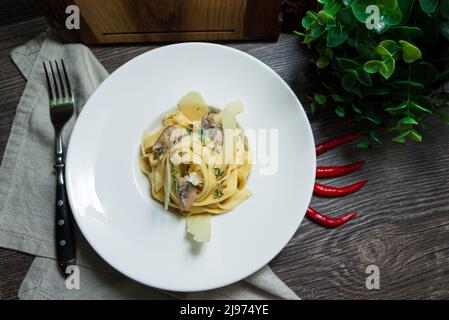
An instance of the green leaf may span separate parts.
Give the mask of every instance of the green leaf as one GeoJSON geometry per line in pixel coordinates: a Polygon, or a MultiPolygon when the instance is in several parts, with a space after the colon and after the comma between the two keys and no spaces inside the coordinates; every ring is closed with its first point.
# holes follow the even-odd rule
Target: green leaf
{"type": "Polygon", "coordinates": [[[407,63],[411,63],[417,60],[422,58],[421,50],[409,42],[402,40],[399,41],[402,51],[403,60],[407,63]]]}
{"type": "Polygon", "coordinates": [[[362,114],[362,112],[360,108],[356,105],[353,103],[351,103],[351,106],[354,112],[356,112],[358,114],[362,114]]]}
{"type": "Polygon", "coordinates": [[[382,141],[377,131],[375,130],[371,130],[369,133],[370,138],[379,144],[382,144],[382,141]]]}
{"type": "Polygon", "coordinates": [[[324,105],[325,104],[327,100],[326,96],[322,95],[324,94],[319,94],[315,93],[314,96],[314,101],[318,104],[320,105],[324,105]]]}
{"type": "Polygon", "coordinates": [[[418,82],[411,81],[405,80],[399,80],[391,83],[391,85],[393,88],[400,89],[423,89],[424,87],[424,85],[418,82]]]}
{"type": "Polygon", "coordinates": [[[380,125],[382,121],[381,120],[379,116],[373,115],[371,115],[367,114],[369,115],[364,115],[363,118],[368,120],[377,125],[380,125]]]}
{"type": "Polygon", "coordinates": [[[324,11],[330,15],[334,17],[339,10],[341,6],[341,1],[339,0],[329,0],[324,6],[324,11]]]}
{"type": "Polygon", "coordinates": [[[344,28],[341,23],[337,22],[336,26],[328,30],[327,37],[327,46],[331,48],[336,47],[340,45],[346,41],[348,37],[348,33],[344,28]]]}
{"type": "Polygon", "coordinates": [[[331,96],[335,102],[346,102],[347,100],[346,98],[340,95],[334,94],[331,95],[331,96]]]}
{"type": "Polygon", "coordinates": [[[358,141],[357,146],[357,147],[361,148],[366,149],[370,146],[370,142],[368,138],[366,137],[364,137],[358,141]]]}
{"type": "Polygon", "coordinates": [[[399,135],[394,138],[393,139],[394,142],[401,143],[405,143],[405,138],[410,134],[411,130],[409,128],[408,130],[402,131],[399,135]]]}
{"type": "Polygon", "coordinates": [[[343,4],[346,6],[350,6],[352,2],[352,0],[343,0],[343,4]]]}
{"type": "Polygon", "coordinates": [[[356,73],[357,80],[364,85],[368,87],[371,86],[372,86],[372,80],[370,74],[363,69],[361,68],[359,68],[356,73]]]}
{"type": "Polygon", "coordinates": [[[410,40],[418,38],[420,38],[423,36],[423,32],[421,28],[417,27],[403,26],[394,26],[386,33],[387,35],[399,40],[404,39],[410,40]]]}
{"type": "Polygon", "coordinates": [[[415,130],[413,129],[411,129],[411,130],[408,136],[409,136],[410,139],[417,142],[422,142],[422,135],[415,130]]]}
{"type": "Polygon", "coordinates": [[[345,108],[344,106],[338,106],[335,108],[335,112],[339,117],[343,118],[344,117],[346,113],[345,108]]]}
{"type": "Polygon", "coordinates": [[[315,113],[316,109],[317,106],[315,102],[314,102],[310,104],[310,109],[312,114],[315,113]]]}
{"type": "Polygon", "coordinates": [[[388,95],[391,93],[391,89],[389,88],[384,88],[378,87],[380,88],[370,87],[372,88],[368,88],[364,89],[364,95],[369,96],[377,96],[388,95]]]}
{"type": "Polygon", "coordinates": [[[329,14],[323,10],[320,10],[318,14],[318,20],[320,24],[325,25],[326,25],[326,29],[328,30],[336,25],[336,21],[335,17],[329,14]]]}
{"type": "Polygon", "coordinates": [[[310,28],[310,32],[309,35],[315,40],[319,38],[323,32],[321,28],[318,24],[314,23],[313,22],[310,28]]]}
{"type": "Polygon", "coordinates": [[[396,41],[390,40],[384,40],[378,45],[382,48],[386,49],[392,56],[396,56],[397,53],[399,49],[399,46],[396,41]]]}
{"type": "Polygon", "coordinates": [[[305,29],[309,28],[309,27],[315,20],[309,16],[304,16],[302,20],[302,25],[305,29]]]}
{"type": "Polygon", "coordinates": [[[440,26],[440,31],[443,36],[447,39],[449,40],[449,22],[445,21],[447,22],[442,22],[440,26]]]}
{"type": "Polygon", "coordinates": [[[348,7],[341,9],[337,14],[337,18],[343,25],[348,26],[352,25],[355,19],[351,8],[349,7],[348,7]]]}
{"type": "Polygon", "coordinates": [[[396,114],[401,111],[406,109],[408,107],[408,103],[406,102],[405,102],[398,105],[391,107],[385,109],[385,112],[386,111],[392,114],[396,114]]]}
{"type": "Polygon", "coordinates": [[[317,68],[322,69],[328,66],[330,62],[327,57],[321,56],[321,57],[317,59],[315,65],[316,63],[317,68]]]}
{"type": "Polygon", "coordinates": [[[332,49],[328,48],[327,48],[322,51],[322,55],[326,57],[328,60],[332,60],[334,56],[333,51],[332,49]]]}
{"type": "Polygon", "coordinates": [[[356,82],[356,78],[354,74],[352,73],[348,74],[347,74],[342,78],[341,82],[342,86],[345,90],[349,92],[353,92],[356,82]]]}
{"type": "Polygon", "coordinates": [[[434,66],[430,63],[423,61],[422,61],[411,64],[410,71],[410,80],[412,81],[419,82],[425,85],[429,85],[435,82],[438,78],[439,73],[438,72],[434,66]]]}
{"type": "Polygon", "coordinates": [[[403,17],[402,23],[404,23],[407,21],[408,21],[412,8],[415,0],[398,0],[398,4],[403,17]]]}
{"type": "Polygon", "coordinates": [[[345,71],[354,70],[352,69],[356,69],[361,65],[356,61],[351,59],[343,58],[336,58],[336,60],[339,66],[345,71]]]}
{"type": "Polygon", "coordinates": [[[382,76],[386,79],[388,80],[391,77],[395,70],[395,62],[394,58],[391,57],[381,62],[380,65],[379,71],[382,76]]]}
{"type": "Polygon", "coordinates": [[[449,20],[449,0],[441,0],[440,5],[440,13],[445,19],[449,20]]]}
{"type": "Polygon", "coordinates": [[[380,66],[380,61],[376,60],[370,60],[372,61],[367,61],[364,65],[364,70],[369,73],[375,73],[379,72],[380,66]]]}
{"type": "Polygon", "coordinates": [[[376,46],[373,44],[369,43],[365,44],[366,43],[360,43],[362,44],[358,44],[357,48],[358,52],[363,59],[366,60],[372,60],[376,59],[376,46]]]}
{"type": "Polygon", "coordinates": [[[415,119],[409,116],[402,118],[399,122],[399,123],[407,125],[417,125],[418,123],[415,119]]]}
{"type": "Polygon", "coordinates": [[[386,59],[387,58],[391,57],[392,55],[386,48],[381,45],[378,45],[376,49],[376,53],[382,57],[386,59]]]}
{"type": "Polygon", "coordinates": [[[438,6],[438,0],[419,0],[421,8],[425,13],[430,14],[435,12],[438,6]]]}
{"type": "Polygon", "coordinates": [[[432,114],[432,111],[415,102],[411,101],[410,104],[410,106],[416,110],[420,111],[425,113],[432,114]]]}

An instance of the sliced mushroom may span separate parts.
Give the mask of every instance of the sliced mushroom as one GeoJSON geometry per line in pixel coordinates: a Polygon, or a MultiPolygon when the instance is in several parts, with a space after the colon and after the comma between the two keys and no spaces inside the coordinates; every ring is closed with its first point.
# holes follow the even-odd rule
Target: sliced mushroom
{"type": "Polygon", "coordinates": [[[196,199],[197,193],[195,186],[184,178],[178,178],[179,186],[178,194],[179,196],[179,204],[181,211],[189,211],[193,204],[196,199]]]}
{"type": "Polygon", "coordinates": [[[182,139],[183,137],[187,135],[187,133],[185,129],[177,128],[173,125],[171,125],[166,128],[161,134],[161,135],[158,140],[157,140],[153,146],[153,150],[159,155],[163,154],[165,151],[169,149],[182,139]]]}
{"type": "Polygon", "coordinates": [[[202,118],[201,127],[205,130],[206,134],[206,138],[207,137],[217,145],[222,145],[223,141],[223,131],[222,127],[218,126],[215,120],[215,114],[211,113],[202,118]]]}

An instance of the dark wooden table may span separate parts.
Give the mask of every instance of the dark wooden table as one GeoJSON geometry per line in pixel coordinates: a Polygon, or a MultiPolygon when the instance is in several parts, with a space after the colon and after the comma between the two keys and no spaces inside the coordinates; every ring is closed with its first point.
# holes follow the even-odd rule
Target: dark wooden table
{"type": "MultiPolygon", "coordinates": [[[[449,128],[435,120],[429,120],[429,130],[424,132],[424,143],[401,146],[388,141],[375,150],[361,151],[352,146],[346,146],[320,157],[319,164],[341,164],[360,159],[367,159],[367,165],[361,172],[332,181],[336,186],[367,177],[371,181],[360,193],[340,199],[325,199],[315,198],[311,201],[315,207],[324,212],[344,213],[355,209],[361,215],[340,229],[326,230],[305,219],[290,243],[270,264],[277,274],[303,299],[449,299],[449,171],[447,167],[449,160],[449,128]],[[371,264],[380,268],[380,290],[367,290],[365,285],[366,269],[371,264]]],[[[25,82],[8,56],[13,48],[31,39],[49,27],[39,11],[30,0],[0,0],[0,138],[0,158],[4,151],[18,102],[25,85],[25,82]]],[[[309,66],[307,51],[293,35],[282,35],[277,43],[235,43],[229,44],[253,55],[266,63],[282,76],[292,87],[306,107],[307,101],[304,96],[317,83],[309,66]]],[[[0,299],[15,299],[18,288],[34,257],[0,248],[0,299]]],[[[113,46],[92,46],[92,50],[110,72],[134,57],[155,47],[154,45],[117,45],[113,46]]],[[[321,113],[310,117],[316,140],[320,141],[353,130],[353,125],[336,119],[331,113],[321,113]]]]}

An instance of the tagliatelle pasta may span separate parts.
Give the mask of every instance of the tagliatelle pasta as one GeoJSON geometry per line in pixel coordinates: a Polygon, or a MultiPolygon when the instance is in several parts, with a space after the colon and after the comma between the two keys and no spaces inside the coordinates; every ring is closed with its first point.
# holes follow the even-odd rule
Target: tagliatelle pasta
{"type": "Polygon", "coordinates": [[[202,96],[197,92],[191,92],[181,99],[176,110],[170,113],[163,119],[162,128],[151,134],[145,131],[141,145],[140,167],[143,173],[149,178],[151,186],[151,195],[158,201],[164,204],[166,210],[170,207],[176,209],[187,218],[188,231],[193,234],[195,241],[204,242],[210,240],[210,216],[229,212],[251,196],[251,192],[247,189],[246,185],[251,168],[250,158],[247,141],[243,131],[237,126],[236,115],[242,112],[244,107],[241,101],[232,102],[222,111],[207,106],[202,96]]]}

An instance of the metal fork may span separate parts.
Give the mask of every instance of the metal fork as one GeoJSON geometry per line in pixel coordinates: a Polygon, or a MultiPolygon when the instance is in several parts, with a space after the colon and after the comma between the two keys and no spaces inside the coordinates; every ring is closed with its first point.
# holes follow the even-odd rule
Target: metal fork
{"type": "Polygon", "coordinates": [[[59,66],[58,61],[43,63],[49,93],[50,117],[55,133],[55,149],[56,161],[54,166],[57,178],[57,182],[55,208],[56,247],[57,259],[62,273],[66,278],[71,272],[67,268],[72,265],[76,265],[76,251],[70,212],[66,191],[64,174],[65,170],[63,142],[62,141],[62,132],[65,126],[74,114],[75,106],[75,102],[64,62],[62,59],[59,66]],[[51,72],[51,79],[48,72],[47,63],[51,72]]]}

